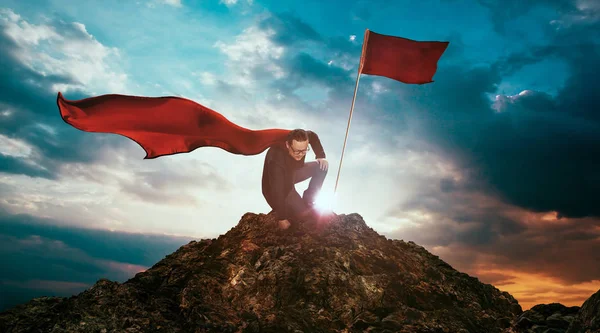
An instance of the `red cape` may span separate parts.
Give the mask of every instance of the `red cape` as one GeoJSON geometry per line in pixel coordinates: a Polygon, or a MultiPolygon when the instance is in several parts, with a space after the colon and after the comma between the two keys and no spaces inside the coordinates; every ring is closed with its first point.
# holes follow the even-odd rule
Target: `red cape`
{"type": "Polygon", "coordinates": [[[65,122],[82,131],[120,134],[138,143],[146,152],[145,160],[165,155],[190,152],[199,147],[207,146],[218,147],[235,154],[248,155],[259,154],[276,142],[284,141],[290,130],[280,129],[251,130],[234,124],[217,112],[185,98],[175,97],[144,97],[110,94],[78,100],[66,100],[59,91],[57,98],[57,104],[62,118],[65,122]]]}

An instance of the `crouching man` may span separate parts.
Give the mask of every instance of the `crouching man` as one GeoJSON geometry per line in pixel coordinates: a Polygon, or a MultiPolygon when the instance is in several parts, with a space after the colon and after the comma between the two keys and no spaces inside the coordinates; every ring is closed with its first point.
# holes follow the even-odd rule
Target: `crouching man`
{"type": "Polygon", "coordinates": [[[276,143],[269,148],[265,158],[262,180],[262,192],[267,202],[277,215],[280,228],[287,229],[292,222],[314,218],[318,218],[318,214],[314,208],[314,201],[322,186],[328,170],[328,162],[325,158],[325,152],[318,137],[314,132],[301,129],[295,129],[288,134],[285,142],[276,143]],[[310,178],[309,185],[301,197],[295,188],[295,184],[303,181],[310,178]],[[305,163],[306,153],[310,151],[309,143],[315,154],[316,161],[305,163]]]}

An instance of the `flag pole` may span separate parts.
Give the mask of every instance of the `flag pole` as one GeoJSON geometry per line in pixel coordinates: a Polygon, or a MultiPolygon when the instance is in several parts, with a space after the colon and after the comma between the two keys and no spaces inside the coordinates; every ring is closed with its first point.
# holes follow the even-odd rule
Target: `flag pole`
{"type": "Polygon", "coordinates": [[[354,93],[351,105],[349,117],[345,137],[344,142],[340,159],[340,162],[336,179],[334,190],[334,197],[337,190],[341,168],[348,136],[351,121],[358,89],[359,81],[362,70],[365,53],[369,35],[369,29],[366,29],[364,35],[363,44],[359,66],[357,74],[357,77],[355,85],[354,93]]]}
{"type": "Polygon", "coordinates": [[[339,166],[334,189],[334,195],[335,195],[337,188],[343,160],[345,148],[346,146],[349,130],[353,112],[359,83],[360,75],[360,68],[358,74],[357,72],[357,77],[355,85],[353,100],[352,101],[350,111],[347,127],[344,141],[339,166]]]}

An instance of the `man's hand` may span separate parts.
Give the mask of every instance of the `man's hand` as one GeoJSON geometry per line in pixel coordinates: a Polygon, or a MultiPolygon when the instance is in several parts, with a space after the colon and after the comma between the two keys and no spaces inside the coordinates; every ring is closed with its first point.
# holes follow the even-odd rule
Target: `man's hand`
{"type": "Polygon", "coordinates": [[[318,163],[321,170],[327,170],[328,168],[328,161],[326,159],[322,158],[318,158],[317,160],[316,158],[317,163],[318,163]]]}
{"type": "Polygon", "coordinates": [[[278,225],[281,230],[285,230],[289,228],[291,224],[290,223],[287,219],[283,219],[285,220],[280,220],[278,221],[278,225]]]}

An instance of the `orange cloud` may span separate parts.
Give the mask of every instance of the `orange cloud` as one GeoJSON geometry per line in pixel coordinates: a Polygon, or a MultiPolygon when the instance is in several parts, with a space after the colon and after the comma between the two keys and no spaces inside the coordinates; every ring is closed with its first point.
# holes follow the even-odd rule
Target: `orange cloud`
{"type": "Polygon", "coordinates": [[[534,274],[512,270],[494,269],[487,269],[481,268],[469,274],[478,277],[483,283],[490,283],[495,282],[490,277],[501,277],[503,278],[492,284],[502,291],[506,291],[515,297],[524,310],[529,309],[535,305],[539,304],[560,303],[566,306],[581,306],[585,300],[600,289],[600,280],[595,280],[588,282],[573,284],[566,284],[556,279],[540,274],[534,274]]]}

